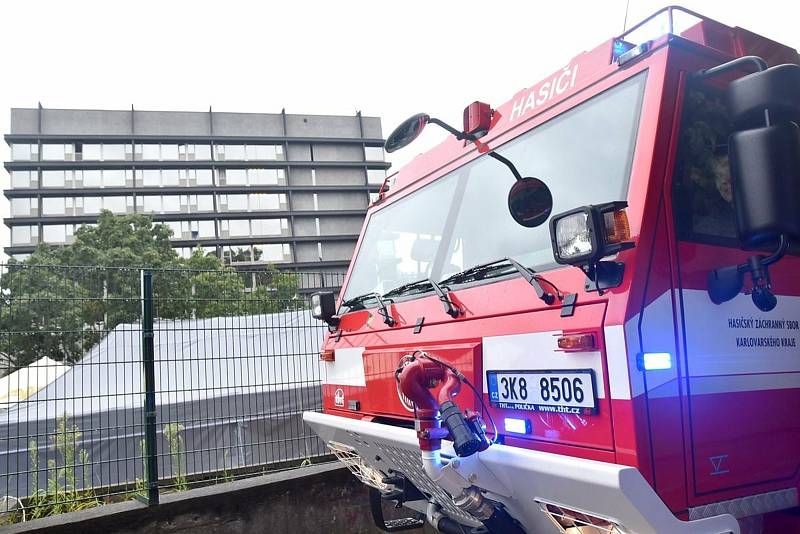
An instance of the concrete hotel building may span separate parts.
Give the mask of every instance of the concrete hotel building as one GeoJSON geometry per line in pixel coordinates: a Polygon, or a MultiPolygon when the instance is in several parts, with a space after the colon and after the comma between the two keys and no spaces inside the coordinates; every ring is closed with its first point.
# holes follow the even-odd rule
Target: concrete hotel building
{"type": "Polygon", "coordinates": [[[4,192],[11,205],[10,217],[4,220],[11,232],[11,242],[4,252],[21,260],[39,243],[70,244],[77,226],[94,223],[103,208],[117,214],[144,213],[172,227],[174,246],[181,255],[188,255],[198,245],[241,268],[257,268],[260,263],[271,262],[285,269],[304,271],[344,271],[350,259],[370,200],[376,195],[386,175],[380,118],[360,115],[346,116],[204,112],[79,110],[47,109],[11,109],[11,132],[4,137],[11,148],[11,161],[5,163],[12,186],[4,192]]]}

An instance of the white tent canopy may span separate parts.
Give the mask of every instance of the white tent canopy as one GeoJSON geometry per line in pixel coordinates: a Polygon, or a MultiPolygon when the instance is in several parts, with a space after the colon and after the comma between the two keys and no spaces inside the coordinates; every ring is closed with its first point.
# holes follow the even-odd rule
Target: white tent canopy
{"type": "Polygon", "coordinates": [[[69,370],[69,367],[48,357],[43,357],[28,365],[0,379],[0,410],[8,409],[12,405],[33,395],[69,370]]]}
{"type": "MultiPolygon", "coordinates": [[[[155,322],[154,340],[158,444],[160,477],[170,477],[178,467],[170,465],[169,445],[163,434],[165,424],[179,423],[184,454],[180,471],[191,474],[291,460],[323,453],[323,446],[302,424],[302,411],[321,406],[319,352],[326,328],[306,310],[270,314],[186,320],[164,320],[155,322]]],[[[24,496],[34,478],[30,473],[30,440],[34,438],[40,457],[40,469],[57,456],[51,445],[58,420],[66,415],[82,435],[76,447],[88,451],[91,464],[86,473],[76,473],[76,480],[91,480],[93,486],[110,486],[142,478],[141,443],[144,437],[144,388],[140,323],[118,325],[81,360],[35,394],[0,413],[0,487],[24,496]]],[[[47,478],[43,472],[39,477],[41,487],[47,478]]]]}

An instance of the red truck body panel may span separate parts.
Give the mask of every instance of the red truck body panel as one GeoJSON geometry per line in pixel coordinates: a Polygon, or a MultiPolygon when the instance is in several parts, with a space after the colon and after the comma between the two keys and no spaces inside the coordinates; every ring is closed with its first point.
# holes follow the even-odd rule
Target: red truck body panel
{"type": "MultiPolygon", "coordinates": [[[[530,435],[504,436],[504,444],[637,467],[673,512],[682,517],[691,507],[799,485],[800,474],[800,347],[778,346],[771,350],[737,346],[759,336],[746,321],[769,317],[786,321],[783,327],[763,332],[779,344],[800,340],[795,324],[800,317],[800,257],[789,255],[770,270],[780,304],[773,314],[762,314],[751,305],[714,306],[706,295],[706,273],[715,268],[744,261],[752,253],[733,248],[679,240],[675,229],[672,188],[687,77],[692,73],[749,53],[761,53],[772,63],[798,60],[794,51],[746,31],[705,20],[678,36],[663,36],[652,42],[649,53],[623,66],[612,62],[613,40],[574,58],[567,66],[530,88],[519,92],[495,110],[489,132],[480,141],[502,152],[503,144],[547,122],[599,94],[645,71],[647,77],[631,169],[627,212],[635,247],[617,255],[626,267],[621,285],[602,294],[584,290],[585,276],[578,268],[563,266],[542,273],[549,282],[578,296],[574,315],[562,318],[560,307],[543,304],[522,277],[505,278],[452,291],[449,297],[465,312],[457,318],[448,317],[434,293],[391,304],[388,309],[398,325],[389,328],[374,308],[344,314],[338,329],[325,340],[324,349],[335,351],[337,362],[325,365],[327,374],[347,358],[362,362],[363,375],[353,380],[329,380],[323,390],[325,413],[410,426],[415,416],[398,392],[395,371],[404,356],[422,349],[458,367],[490,403],[485,389],[486,363],[502,358],[529,358],[531,368],[548,368],[560,361],[597,368],[598,412],[594,415],[527,413],[533,425],[530,435]],[[567,353],[557,350],[556,339],[562,333],[593,333],[598,345],[590,352],[567,353]],[[636,354],[651,351],[668,351],[675,362],[670,370],[645,373],[636,368],[636,354]],[[519,343],[527,347],[528,355],[512,355],[519,343]],[[358,409],[352,409],[347,401],[358,401],[358,409]]],[[[449,138],[393,175],[391,189],[369,210],[365,230],[372,215],[482,155],[476,146],[449,138]]],[[[502,427],[503,418],[519,416],[518,412],[490,407],[483,415],[502,427]]],[[[482,409],[472,393],[465,387],[456,399],[462,408],[482,409]]]]}

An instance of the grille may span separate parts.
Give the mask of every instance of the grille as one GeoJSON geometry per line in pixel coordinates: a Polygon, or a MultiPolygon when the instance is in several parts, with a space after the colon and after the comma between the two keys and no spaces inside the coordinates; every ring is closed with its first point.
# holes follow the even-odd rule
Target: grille
{"type": "Polygon", "coordinates": [[[326,444],[339,461],[343,463],[354,476],[363,483],[380,491],[387,491],[391,489],[390,486],[382,482],[384,474],[377,470],[365,464],[356,450],[346,445],[334,441],[330,441],[326,444]]]}
{"type": "Polygon", "coordinates": [[[561,532],[567,534],[628,534],[627,530],[613,520],[563,507],[564,506],[536,500],[537,503],[541,509],[561,532]]]}
{"type": "MultiPolygon", "coordinates": [[[[432,481],[423,470],[419,450],[413,451],[398,447],[385,442],[371,439],[353,432],[347,432],[350,436],[359,446],[362,450],[369,449],[369,457],[375,452],[386,472],[390,469],[411,481],[415,487],[428,497],[432,501],[439,505],[446,514],[455,520],[469,526],[477,526],[481,524],[476,519],[456,506],[450,496],[432,481]]],[[[357,450],[349,446],[333,441],[329,441],[328,446],[334,454],[360,481],[369,486],[379,489],[388,489],[387,485],[382,482],[384,475],[382,471],[366,464],[357,450]]]]}

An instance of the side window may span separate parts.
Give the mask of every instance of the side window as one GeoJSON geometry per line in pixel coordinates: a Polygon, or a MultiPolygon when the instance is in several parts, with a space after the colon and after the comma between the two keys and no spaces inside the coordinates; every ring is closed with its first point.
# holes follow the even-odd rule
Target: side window
{"type": "Polygon", "coordinates": [[[739,248],[736,231],[732,191],[728,161],[728,147],[727,142],[731,129],[727,116],[722,92],[708,88],[690,88],[685,99],[674,179],[673,192],[674,215],[679,239],[684,240],[739,248]]]}

